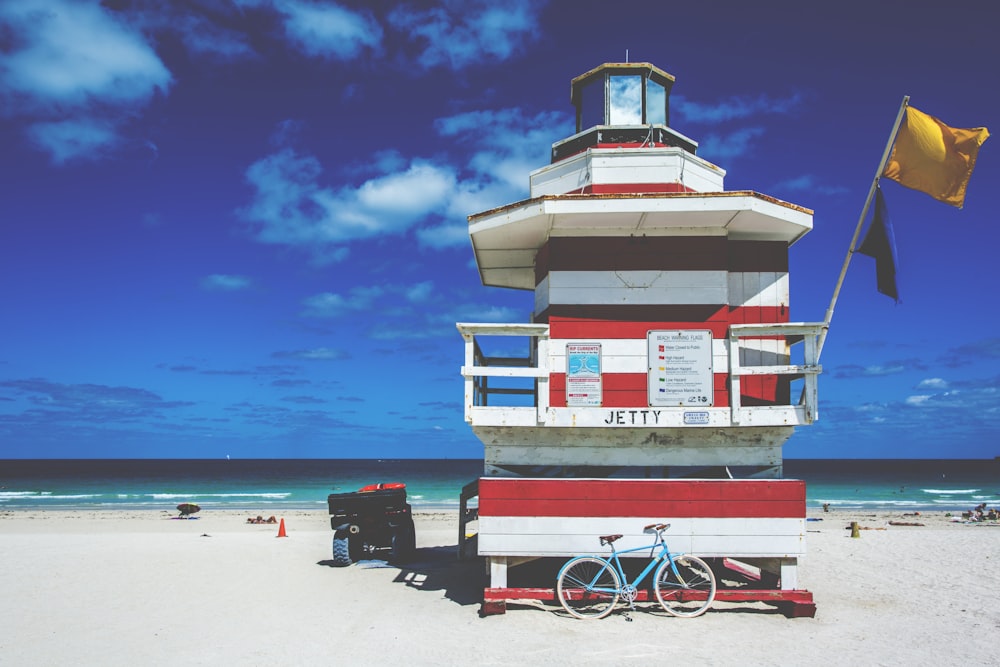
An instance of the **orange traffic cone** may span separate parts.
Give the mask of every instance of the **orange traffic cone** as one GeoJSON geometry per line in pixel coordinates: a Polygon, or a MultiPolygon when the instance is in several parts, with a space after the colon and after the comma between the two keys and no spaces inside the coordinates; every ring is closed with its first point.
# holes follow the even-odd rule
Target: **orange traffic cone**
{"type": "Polygon", "coordinates": [[[282,537],[287,537],[285,526],[284,518],[281,518],[278,532],[277,537],[281,538],[282,537]]]}

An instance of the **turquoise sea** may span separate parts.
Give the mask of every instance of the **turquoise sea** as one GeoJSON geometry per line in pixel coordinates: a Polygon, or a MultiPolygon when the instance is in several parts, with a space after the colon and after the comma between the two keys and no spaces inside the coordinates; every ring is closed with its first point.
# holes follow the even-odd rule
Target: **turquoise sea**
{"type": "MultiPolygon", "coordinates": [[[[182,502],[196,503],[204,509],[238,509],[273,515],[283,509],[315,509],[325,511],[327,494],[358,490],[362,486],[377,482],[406,482],[409,501],[418,509],[457,509],[461,488],[482,474],[483,460],[424,459],[416,460],[371,460],[349,459],[168,460],[132,459],[128,460],[0,460],[0,511],[27,509],[86,509],[103,508],[173,510],[182,502]]],[[[1000,505],[1000,460],[801,460],[785,460],[785,477],[806,480],[808,507],[817,508],[828,502],[834,509],[897,509],[901,511],[964,511],[984,502],[989,506],[1000,505]]]]}

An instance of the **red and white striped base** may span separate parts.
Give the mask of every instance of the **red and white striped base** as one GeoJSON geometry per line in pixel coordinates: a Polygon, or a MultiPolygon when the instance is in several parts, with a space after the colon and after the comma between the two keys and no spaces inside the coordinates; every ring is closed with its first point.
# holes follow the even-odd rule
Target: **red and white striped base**
{"type": "Polygon", "coordinates": [[[665,535],[672,551],[710,557],[792,558],[805,554],[805,483],[798,480],[689,480],[482,478],[479,483],[479,555],[492,556],[570,556],[601,550],[596,536],[615,533],[625,535],[615,546],[620,550],[650,544],[650,535],[643,532],[645,525],[666,521],[672,525],[665,535]]]}
{"type": "MultiPolygon", "coordinates": [[[[798,480],[720,480],[481,478],[479,482],[479,517],[478,554],[489,559],[492,585],[484,593],[484,613],[501,613],[505,600],[521,598],[551,599],[551,589],[508,589],[506,566],[540,557],[569,557],[589,553],[610,553],[598,540],[599,535],[624,534],[615,545],[618,551],[651,544],[654,536],[644,531],[646,525],[662,522],[671,524],[665,535],[670,551],[746,562],[774,573],[779,588],[720,592],[719,600],[756,600],[792,604],[794,614],[813,615],[812,593],[797,589],[797,559],[805,555],[805,483],[798,480]]],[[[648,557],[647,550],[629,555],[648,557]]]]}

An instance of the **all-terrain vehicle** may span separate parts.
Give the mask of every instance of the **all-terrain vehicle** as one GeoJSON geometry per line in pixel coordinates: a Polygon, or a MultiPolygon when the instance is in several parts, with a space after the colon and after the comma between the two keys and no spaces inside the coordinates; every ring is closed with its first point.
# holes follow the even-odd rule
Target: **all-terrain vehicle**
{"type": "Polygon", "coordinates": [[[381,483],[364,486],[356,492],[329,494],[328,499],[331,526],[335,532],[333,542],[333,565],[344,566],[363,559],[382,557],[395,562],[404,562],[412,558],[415,552],[415,531],[410,504],[406,502],[406,489],[404,483],[381,483]]]}

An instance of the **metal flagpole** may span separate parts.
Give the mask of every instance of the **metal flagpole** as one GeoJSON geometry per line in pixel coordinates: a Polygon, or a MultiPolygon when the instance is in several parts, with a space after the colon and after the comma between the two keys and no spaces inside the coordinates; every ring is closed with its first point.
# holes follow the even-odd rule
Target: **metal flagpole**
{"type": "Polygon", "coordinates": [[[818,339],[816,357],[818,362],[828,333],[834,310],[848,267],[855,250],[855,246],[866,218],[880,178],[889,156],[909,100],[909,96],[904,96],[883,154],[872,183],[863,209],[859,219],[838,279],[834,289],[832,298],[825,315],[823,328],[818,339]]]}

